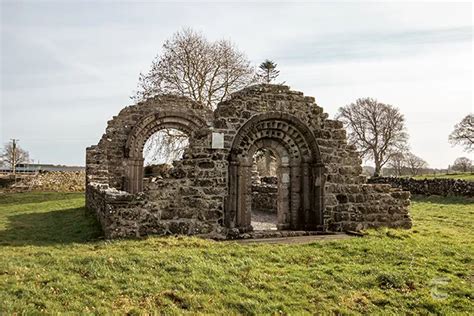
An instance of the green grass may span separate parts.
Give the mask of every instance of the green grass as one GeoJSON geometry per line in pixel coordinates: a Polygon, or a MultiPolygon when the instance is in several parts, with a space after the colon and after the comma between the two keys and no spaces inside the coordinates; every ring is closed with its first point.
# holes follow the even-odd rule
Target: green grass
{"type": "Polygon", "coordinates": [[[453,174],[433,174],[419,175],[412,178],[416,179],[444,179],[459,179],[469,181],[474,181],[474,173],[457,173],[453,174]]]}
{"type": "Polygon", "coordinates": [[[415,227],[411,230],[382,229],[370,231],[367,237],[302,245],[241,245],[230,242],[217,242],[186,237],[153,237],[142,240],[102,240],[96,223],[84,210],[83,194],[24,193],[0,195],[0,314],[25,313],[99,313],[139,314],[160,312],[167,314],[195,313],[220,314],[380,314],[474,314],[474,248],[474,201],[461,198],[415,197],[412,208],[415,227]]]}

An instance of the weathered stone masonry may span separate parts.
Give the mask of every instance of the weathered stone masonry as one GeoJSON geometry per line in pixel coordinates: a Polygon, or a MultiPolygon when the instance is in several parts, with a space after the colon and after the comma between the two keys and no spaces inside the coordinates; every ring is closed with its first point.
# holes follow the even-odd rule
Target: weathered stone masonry
{"type": "Polygon", "coordinates": [[[409,193],[383,184],[368,185],[362,173],[361,162],[353,147],[347,145],[345,130],[340,122],[328,119],[322,108],[316,105],[314,99],[280,85],[256,85],[235,93],[226,101],[220,103],[214,112],[206,110],[199,104],[182,97],[160,96],[124,109],[109,122],[105,133],[97,145],[86,149],[86,203],[89,210],[95,212],[107,238],[159,234],[192,234],[213,237],[233,236],[252,230],[251,223],[252,188],[251,180],[253,155],[258,149],[265,148],[273,151],[278,161],[278,197],[277,206],[278,228],[282,230],[328,230],[333,231],[356,230],[381,226],[411,228],[411,220],[408,213],[409,193]],[[150,135],[164,128],[175,128],[189,135],[189,143],[182,160],[175,162],[169,176],[152,181],[143,182],[143,146],[150,135]],[[212,134],[224,136],[223,148],[212,148],[212,134]]]}

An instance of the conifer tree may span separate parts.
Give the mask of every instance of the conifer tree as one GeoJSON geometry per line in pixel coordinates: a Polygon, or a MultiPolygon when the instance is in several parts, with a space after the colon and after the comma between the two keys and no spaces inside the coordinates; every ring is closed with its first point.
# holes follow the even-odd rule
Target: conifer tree
{"type": "Polygon", "coordinates": [[[279,76],[279,70],[276,69],[277,65],[277,64],[272,61],[268,59],[261,63],[259,67],[258,76],[263,83],[270,83],[279,76]]]}

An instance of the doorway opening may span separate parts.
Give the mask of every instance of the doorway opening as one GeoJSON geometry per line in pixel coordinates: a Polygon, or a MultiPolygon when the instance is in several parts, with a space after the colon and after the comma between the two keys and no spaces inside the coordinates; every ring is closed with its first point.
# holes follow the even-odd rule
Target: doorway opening
{"type": "Polygon", "coordinates": [[[274,230],[281,229],[281,225],[284,220],[282,212],[283,208],[281,204],[283,201],[282,197],[287,193],[280,178],[281,172],[281,160],[277,153],[269,148],[261,148],[256,150],[252,158],[251,177],[251,225],[253,230],[274,230]]]}

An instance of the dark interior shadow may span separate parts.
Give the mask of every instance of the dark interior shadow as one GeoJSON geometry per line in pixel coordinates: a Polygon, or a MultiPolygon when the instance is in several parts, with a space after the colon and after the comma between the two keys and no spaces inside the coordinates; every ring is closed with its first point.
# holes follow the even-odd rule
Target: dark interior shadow
{"type": "Polygon", "coordinates": [[[69,200],[74,197],[81,198],[79,197],[84,197],[84,192],[41,192],[40,194],[37,192],[25,192],[21,193],[8,194],[0,195],[0,206],[19,205],[33,203],[37,203],[55,201],[65,200],[69,200]]]}
{"type": "Polygon", "coordinates": [[[0,231],[0,245],[9,246],[40,245],[47,245],[77,243],[83,243],[96,240],[102,235],[100,227],[97,221],[93,215],[88,213],[84,207],[81,207],[41,213],[34,213],[14,215],[8,216],[5,230],[0,231]]]}
{"type": "Polygon", "coordinates": [[[467,205],[474,204],[474,197],[454,196],[444,196],[432,195],[428,196],[422,195],[412,195],[411,200],[415,202],[431,203],[449,205],[467,205]]]}

